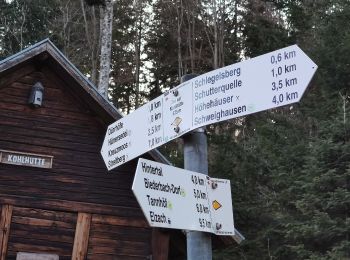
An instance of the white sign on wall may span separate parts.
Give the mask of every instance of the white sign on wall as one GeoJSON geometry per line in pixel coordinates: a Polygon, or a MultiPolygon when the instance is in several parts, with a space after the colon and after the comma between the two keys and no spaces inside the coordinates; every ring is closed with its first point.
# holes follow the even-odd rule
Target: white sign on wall
{"type": "Polygon", "coordinates": [[[143,159],[139,159],[137,168],[132,188],[136,198],[150,226],[157,227],[180,229],[209,232],[219,235],[234,235],[234,227],[231,195],[230,180],[211,178],[206,175],[143,159]]]}
{"type": "Polygon", "coordinates": [[[317,65],[296,45],[295,45],[206,73],[183,83],[144,105],[132,113],[112,124],[108,128],[101,151],[102,156],[108,169],[108,171],[144,153],[199,127],[285,105],[291,104],[299,101],[317,69],[317,65]]]}

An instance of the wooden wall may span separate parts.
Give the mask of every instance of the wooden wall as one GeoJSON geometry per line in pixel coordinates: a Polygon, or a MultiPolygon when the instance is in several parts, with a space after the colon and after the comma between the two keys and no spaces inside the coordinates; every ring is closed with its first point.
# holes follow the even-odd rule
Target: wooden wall
{"type": "Polygon", "coordinates": [[[147,226],[146,222],[139,219],[129,220],[128,218],[122,217],[102,216],[93,214],[92,219],[90,233],[87,259],[96,260],[104,260],[115,259],[111,256],[117,256],[121,259],[144,259],[143,255],[150,255],[151,251],[150,247],[151,235],[147,226]]]}
{"type": "Polygon", "coordinates": [[[63,212],[19,207],[14,207],[13,210],[8,245],[7,259],[16,259],[17,252],[41,252],[57,254],[60,256],[60,260],[71,259],[77,217],[76,213],[63,212]]]}
{"type": "Polygon", "coordinates": [[[14,259],[16,251],[57,253],[61,259],[70,259],[73,252],[81,255],[81,248],[87,247],[86,259],[145,259],[152,254],[152,231],[148,226],[131,190],[136,161],[128,163],[109,174],[99,154],[107,126],[92,109],[87,106],[82,99],[61,76],[44,66],[39,68],[29,62],[20,69],[28,73],[23,75],[14,71],[3,78],[0,84],[0,149],[48,155],[54,156],[52,169],[46,169],[0,164],[0,205],[13,207],[7,250],[8,259],[14,259]],[[35,109],[28,106],[27,101],[32,85],[38,81],[42,82],[44,89],[43,107],[35,109]],[[75,235],[78,229],[88,240],[85,246],[75,235]],[[78,221],[80,215],[84,224],[78,221]],[[88,230],[84,235],[84,228],[88,230]]]}

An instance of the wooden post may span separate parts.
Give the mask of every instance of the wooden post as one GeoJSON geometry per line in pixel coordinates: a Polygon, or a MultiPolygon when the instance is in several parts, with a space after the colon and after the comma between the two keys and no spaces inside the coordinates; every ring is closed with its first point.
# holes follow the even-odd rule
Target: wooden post
{"type": "Polygon", "coordinates": [[[86,259],[87,251],[88,247],[89,235],[91,220],[91,214],[85,213],[79,213],[78,216],[75,234],[73,250],[72,256],[71,260],[82,260],[86,259]]]}
{"type": "Polygon", "coordinates": [[[0,260],[5,260],[6,258],[8,243],[9,235],[10,231],[10,227],[12,215],[13,206],[11,205],[3,205],[2,208],[1,212],[0,227],[0,260]]]}
{"type": "Polygon", "coordinates": [[[168,258],[169,244],[169,234],[160,230],[156,228],[155,227],[152,231],[152,259],[155,260],[167,260],[168,258]]]}

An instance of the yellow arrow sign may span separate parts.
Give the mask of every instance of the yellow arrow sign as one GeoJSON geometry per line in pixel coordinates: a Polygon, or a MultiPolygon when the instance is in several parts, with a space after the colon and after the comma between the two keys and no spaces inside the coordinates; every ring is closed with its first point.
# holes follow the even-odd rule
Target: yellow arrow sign
{"type": "Polygon", "coordinates": [[[223,206],[216,200],[215,199],[212,203],[213,208],[216,210],[217,210],[223,206]]]}

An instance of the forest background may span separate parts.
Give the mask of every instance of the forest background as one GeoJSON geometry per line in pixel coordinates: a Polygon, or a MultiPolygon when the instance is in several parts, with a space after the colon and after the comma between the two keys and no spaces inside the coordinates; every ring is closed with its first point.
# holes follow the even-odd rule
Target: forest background
{"type": "MultiPolygon", "coordinates": [[[[236,226],[246,238],[245,243],[214,252],[214,259],[350,259],[350,134],[349,129],[350,73],[350,0],[132,0],[130,0],[116,0],[114,4],[111,69],[108,92],[109,99],[126,114],[169,89],[179,84],[180,77],[187,73],[202,73],[297,43],[320,67],[300,103],[208,126],[209,158],[209,175],[215,177],[231,179],[235,222],[236,226]]],[[[99,70],[100,31],[103,5],[91,5],[94,1],[102,4],[104,0],[0,0],[0,60],[17,52],[45,38],[49,37],[69,59],[75,65],[97,85],[99,70]]],[[[183,167],[182,140],[179,139],[160,148],[163,153],[177,166],[183,167]]]]}

